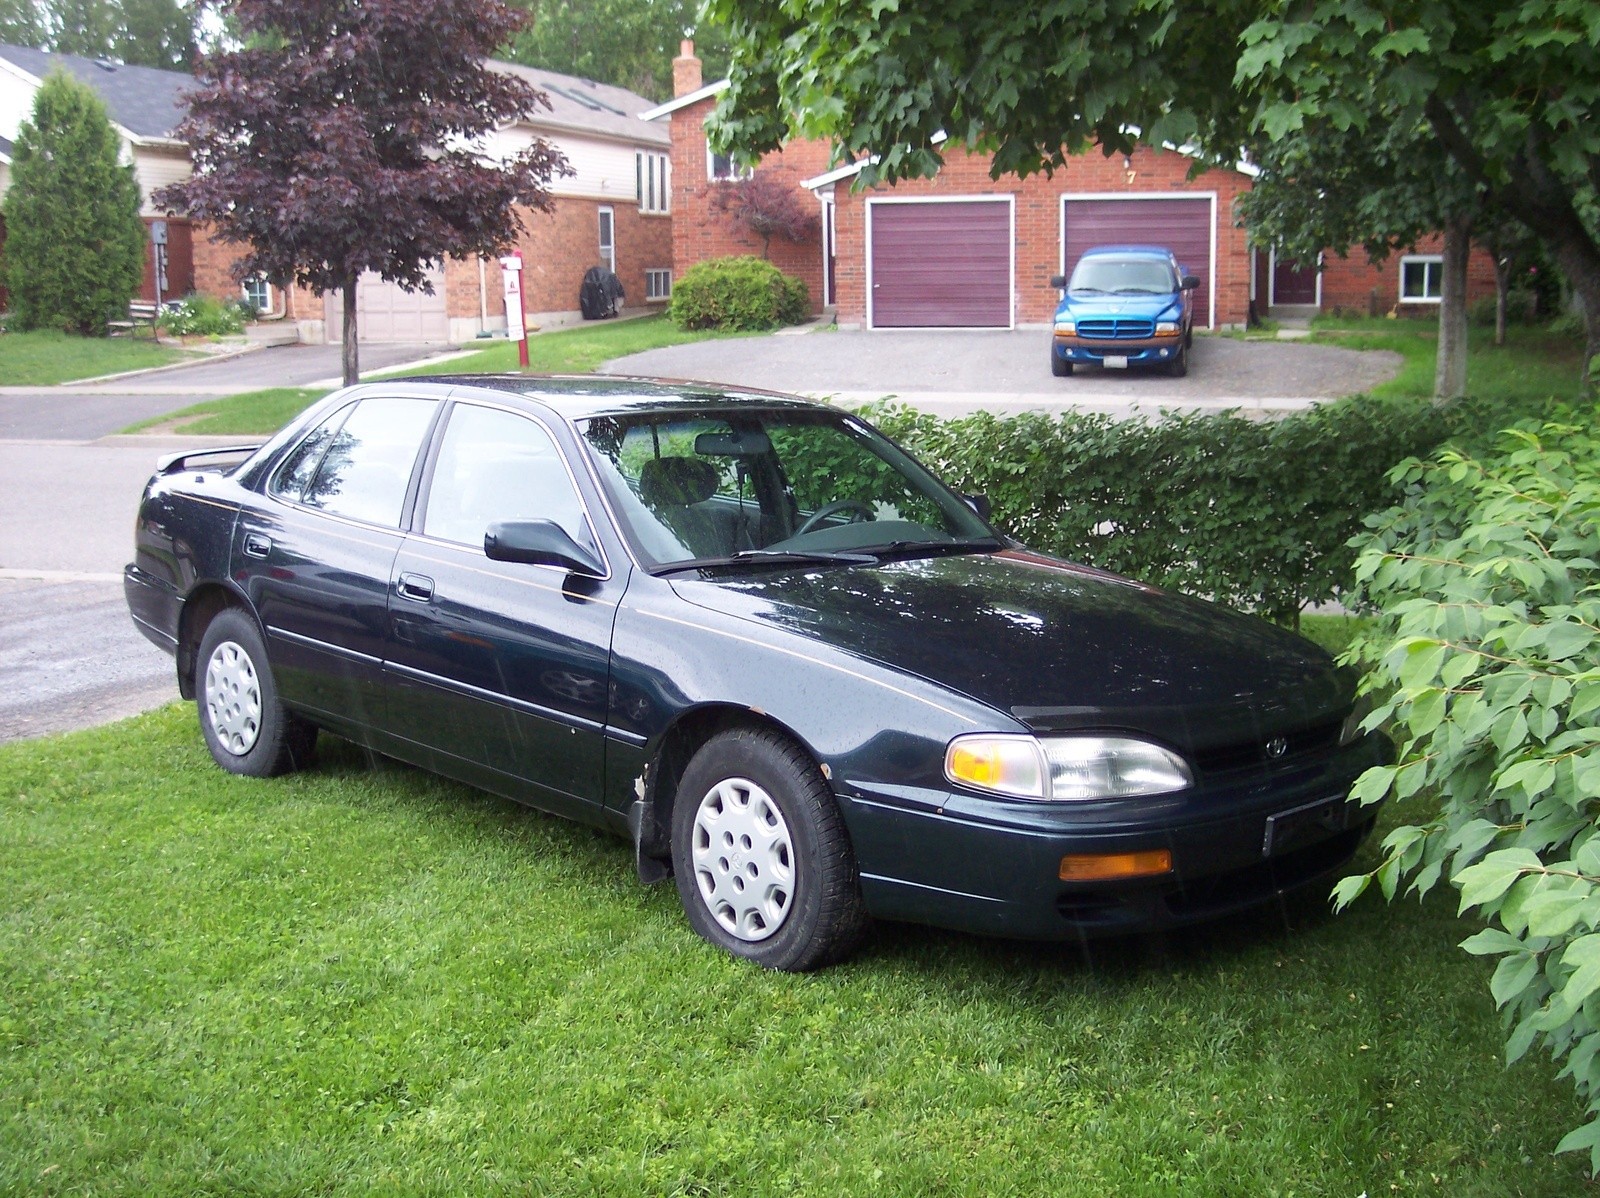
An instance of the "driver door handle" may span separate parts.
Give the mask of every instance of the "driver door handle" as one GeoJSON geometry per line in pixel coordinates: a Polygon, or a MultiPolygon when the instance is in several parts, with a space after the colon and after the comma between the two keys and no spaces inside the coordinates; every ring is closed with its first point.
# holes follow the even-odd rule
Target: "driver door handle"
{"type": "Polygon", "coordinates": [[[412,573],[400,573],[397,584],[397,592],[400,597],[419,602],[430,602],[434,593],[434,581],[429,577],[412,573]]]}

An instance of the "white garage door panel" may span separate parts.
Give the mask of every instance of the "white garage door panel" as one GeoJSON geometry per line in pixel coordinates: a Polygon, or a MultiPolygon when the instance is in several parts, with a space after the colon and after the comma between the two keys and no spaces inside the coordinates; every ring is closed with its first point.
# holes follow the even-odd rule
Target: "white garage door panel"
{"type": "MultiPolygon", "coordinates": [[[[406,291],[371,272],[362,275],[357,287],[357,308],[359,339],[365,343],[442,343],[450,340],[443,271],[435,267],[427,276],[433,287],[433,294],[406,291]]],[[[329,296],[327,315],[330,342],[342,340],[342,310],[340,297],[335,293],[329,296]]]]}

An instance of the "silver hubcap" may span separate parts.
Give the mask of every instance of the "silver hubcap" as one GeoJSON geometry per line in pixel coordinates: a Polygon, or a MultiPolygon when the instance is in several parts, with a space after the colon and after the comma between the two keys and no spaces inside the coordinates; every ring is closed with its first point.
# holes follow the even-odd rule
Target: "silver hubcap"
{"type": "Polygon", "coordinates": [[[790,832],[779,808],[762,788],[747,779],[731,778],[719,783],[702,799],[694,818],[692,859],[700,895],[718,924],[731,935],[746,942],[760,942],[777,933],[788,915],[794,898],[793,848],[790,832]]]}
{"type": "Polygon", "coordinates": [[[242,647],[235,642],[228,641],[217,645],[206,666],[204,696],[210,724],[222,746],[234,755],[244,755],[253,748],[260,734],[261,696],[259,679],[252,660],[242,647]]]}

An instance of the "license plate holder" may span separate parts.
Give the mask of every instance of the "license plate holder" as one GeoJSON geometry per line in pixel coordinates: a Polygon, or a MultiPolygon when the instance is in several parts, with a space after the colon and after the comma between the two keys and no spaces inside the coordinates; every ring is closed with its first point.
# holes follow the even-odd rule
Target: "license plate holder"
{"type": "Polygon", "coordinates": [[[1351,812],[1356,805],[1343,795],[1318,800],[1266,817],[1262,851],[1264,857],[1276,856],[1346,830],[1351,826],[1351,812]]]}
{"type": "Polygon", "coordinates": [[[1128,357],[1125,355],[1106,355],[1103,359],[1103,366],[1109,369],[1126,369],[1128,365],[1128,357]]]}

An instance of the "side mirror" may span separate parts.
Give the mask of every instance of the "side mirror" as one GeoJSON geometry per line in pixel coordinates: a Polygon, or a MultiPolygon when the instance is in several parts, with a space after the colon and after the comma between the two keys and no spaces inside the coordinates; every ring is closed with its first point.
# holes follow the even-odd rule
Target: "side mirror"
{"type": "Polygon", "coordinates": [[[570,571],[595,577],[604,577],[605,569],[597,554],[591,549],[579,544],[556,522],[544,519],[497,521],[490,525],[484,537],[484,551],[490,560],[562,567],[570,571]]]}
{"type": "Polygon", "coordinates": [[[1198,289],[1200,282],[1197,276],[1187,275],[1181,279],[1181,288],[1186,291],[1198,289]]]}
{"type": "Polygon", "coordinates": [[[1050,287],[1058,289],[1065,289],[1067,285],[1067,277],[1064,275],[1055,275],[1050,278],[1049,283],[1050,287]]]}
{"type": "Polygon", "coordinates": [[[986,522],[990,519],[992,506],[987,494],[976,493],[978,494],[962,494],[961,497],[967,504],[980,518],[986,522]]]}

